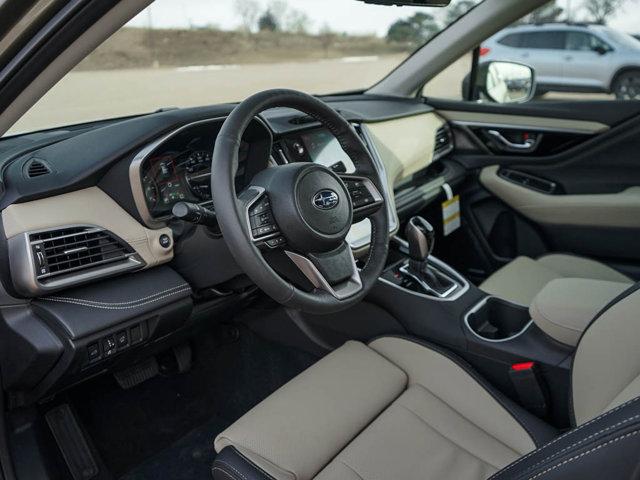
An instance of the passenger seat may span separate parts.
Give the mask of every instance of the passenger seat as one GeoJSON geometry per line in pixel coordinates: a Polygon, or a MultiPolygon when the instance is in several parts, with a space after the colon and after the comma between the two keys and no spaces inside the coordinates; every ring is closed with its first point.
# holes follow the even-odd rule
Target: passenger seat
{"type": "Polygon", "coordinates": [[[481,284],[480,288],[490,294],[517,304],[529,306],[537,293],[543,289],[546,284],[555,279],[562,278],[579,278],[610,281],[633,284],[633,280],[621,273],[602,263],[586,258],[563,254],[548,254],[535,260],[524,256],[518,257],[494,273],[481,284]]]}

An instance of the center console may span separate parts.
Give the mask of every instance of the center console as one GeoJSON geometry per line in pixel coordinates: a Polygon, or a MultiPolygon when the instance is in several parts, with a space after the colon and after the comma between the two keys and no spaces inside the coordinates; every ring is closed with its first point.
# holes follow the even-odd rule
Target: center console
{"type": "Polygon", "coordinates": [[[406,290],[438,300],[454,300],[463,294],[468,288],[468,282],[446,264],[431,256],[435,243],[435,230],[432,225],[423,218],[416,216],[409,220],[405,232],[408,241],[404,242],[396,237],[396,242],[400,244],[401,248],[408,253],[408,258],[402,260],[386,271],[382,278],[397,285],[406,290]]]}
{"type": "Polygon", "coordinates": [[[541,391],[549,391],[549,397],[545,405],[537,405],[535,414],[550,419],[557,425],[568,425],[567,406],[569,392],[571,359],[576,347],[556,340],[534,322],[528,308],[487,294],[468,281],[464,276],[432,254],[435,236],[431,225],[419,216],[408,221],[404,234],[406,240],[394,237],[389,258],[389,264],[369,297],[370,301],[388,312],[396,318],[409,335],[440,345],[458,354],[501,390],[514,399],[523,403],[511,373],[512,369],[520,364],[535,365],[541,391]]]}

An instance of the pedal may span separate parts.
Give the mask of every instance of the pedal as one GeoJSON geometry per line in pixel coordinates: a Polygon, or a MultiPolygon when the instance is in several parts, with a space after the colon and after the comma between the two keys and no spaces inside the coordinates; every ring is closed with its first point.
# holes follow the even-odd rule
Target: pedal
{"type": "Polygon", "coordinates": [[[114,377],[121,388],[125,390],[132,388],[156,376],[159,372],[159,368],[158,363],[155,357],[152,357],[124,370],[114,373],[114,377]]]}
{"type": "Polygon", "coordinates": [[[183,343],[163,352],[157,356],[160,374],[168,376],[185,373],[191,369],[192,361],[192,350],[189,343],[183,343]]]}
{"type": "Polygon", "coordinates": [[[49,411],[45,416],[46,421],[63,456],[69,470],[74,480],[89,480],[98,476],[99,470],[97,463],[92,453],[86,438],[81,429],[75,415],[68,404],[63,404],[49,411]]]}
{"type": "Polygon", "coordinates": [[[175,357],[177,368],[178,373],[185,373],[191,369],[192,359],[192,349],[188,343],[186,343],[173,347],[172,351],[175,357]]]}

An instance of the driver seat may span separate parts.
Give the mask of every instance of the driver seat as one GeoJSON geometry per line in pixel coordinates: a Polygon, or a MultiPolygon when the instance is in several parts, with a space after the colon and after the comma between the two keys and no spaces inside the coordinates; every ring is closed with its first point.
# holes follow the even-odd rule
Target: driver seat
{"type": "Polygon", "coordinates": [[[215,447],[219,453],[212,468],[215,480],[418,480],[445,480],[518,479],[523,480],[635,478],[640,471],[640,328],[640,283],[628,289],[597,315],[583,335],[575,353],[572,371],[572,414],[576,428],[562,435],[503,396],[473,371],[464,361],[436,346],[401,337],[378,338],[367,345],[351,341],[338,348],[270,396],[216,438],[215,447]]]}

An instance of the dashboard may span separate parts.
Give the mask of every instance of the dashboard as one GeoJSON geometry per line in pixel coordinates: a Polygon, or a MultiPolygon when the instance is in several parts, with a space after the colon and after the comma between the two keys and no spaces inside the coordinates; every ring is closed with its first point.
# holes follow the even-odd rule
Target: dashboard
{"type": "MultiPolygon", "coordinates": [[[[17,291],[26,297],[36,297],[115,275],[169,263],[196,289],[204,289],[229,281],[240,273],[218,232],[176,222],[171,212],[175,204],[182,201],[198,204],[214,211],[211,188],[211,161],[216,139],[233,106],[220,106],[168,111],[86,129],[80,132],[63,131],[42,139],[46,144],[36,150],[26,142],[25,154],[5,167],[5,194],[2,198],[4,228],[13,260],[12,279],[17,291]],[[37,160],[49,173],[32,179],[26,174],[37,160]],[[87,160],[86,153],[91,152],[92,160],[87,160]]],[[[333,104],[352,125],[370,151],[389,199],[388,208],[391,232],[398,228],[397,202],[393,192],[398,183],[429,166],[436,156],[436,143],[445,122],[425,104],[400,105],[393,101],[360,102],[341,99],[333,104]],[[390,119],[388,111],[399,109],[390,119]]],[[[353,173],[358,170],[331,133],[312,119],[290,109],[273,109],[254,119],[247,128],[240,143],[236,174],[236,190],[241,191],[257,173],[271,166],[295,162],[312,162],[323,165],[339,173],[353,173]]],[[[370,238],[370,225],[367,220],[353,226],[347,240],[357,254],[364,254],[370,238]]],[[[415,189],[416,196],[422,197],[422,192],[415,189]]]]}
{"type": "MultiPolygon", "coordinates": [[[[4,152],[3,179],[4,193],[0,200],[9,267],[3,284],[31,322],[27,338],[16,333],[17,347],[30,356],[37,350],[38,359],[5,383],[7,389],[20,392],[25,404],[119,363],[123,367],[145,354],[142,349],[171,341],[171,335],[189,324],[194,308],[226,310],[253,291],[221,237],[200,226],[173,221],[172,207],[181,200],[213,208],[210,176],[215,140],[233,105],[220,106],[164,111],[134,118],[74,128],[0,142],[0,157],[4,152]],[[46,323],[56,324],[56,332],[63,332],[64,343],[49,331],[46,323]],[[36,161],[45,173],[37,177],[28,175],[36,161]]],[[[372,154],[390,201],[388,205],[391,230],[398,229],[398,220],[393,185],[432,163],[437,132],[444,122],[430,107],[418,102],[378,99],[372,101],[358,97],[352,100],[341,97],[331,103],[350,121],[372,154]]],[[[244,133],[239,151],[235,190],[241,191],[260,170],[292,162],[316,162],[340,173],[353,173],[357,169],[333,136],[319,124],[289,109],[274,109],[255,119],[244,133]]],[[[348,239],[357,255],[365,253],[370,237],[370,226],[365,221],[355,225],[348,239]]]]}

